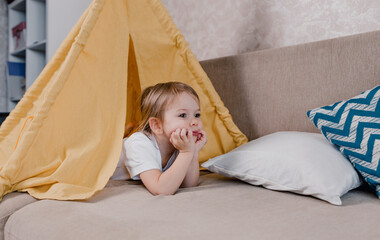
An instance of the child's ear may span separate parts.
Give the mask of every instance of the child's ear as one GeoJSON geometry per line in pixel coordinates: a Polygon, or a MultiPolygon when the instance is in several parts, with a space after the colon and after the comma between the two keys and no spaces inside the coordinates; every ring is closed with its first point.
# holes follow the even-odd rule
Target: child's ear
{"type": "Polygon", "coordinates": [[[155,117],[151,117],[151,119],[150,117],[148,121],[149,123],[150,129],[151,129],[153,133],[158,134],[162,134],[163,132],[162,124],[160,120],[161,119],[159,119],[155,117]]]}

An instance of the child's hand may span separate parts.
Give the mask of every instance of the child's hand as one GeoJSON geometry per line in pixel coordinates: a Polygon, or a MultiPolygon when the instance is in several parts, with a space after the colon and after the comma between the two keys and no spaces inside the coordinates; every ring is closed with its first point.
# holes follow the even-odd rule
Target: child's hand
{"type": "Polygon", "coordinates": [[[196,152],[199,152],[203,147],[206,143],[207,141],[207,137],[206,132],[202,130],[202,131],[199,132],[196,139],[195,144],[196,152]]]}
{"type": "Polygon", "coordinates": [[[191,130],[183,129],[177,129],[171,134],[170,141],[176,149],[177,149],[181,152],[194,152],[196,148],[195,146],[196,144],[193,139],[193,135],[191,130]]]}

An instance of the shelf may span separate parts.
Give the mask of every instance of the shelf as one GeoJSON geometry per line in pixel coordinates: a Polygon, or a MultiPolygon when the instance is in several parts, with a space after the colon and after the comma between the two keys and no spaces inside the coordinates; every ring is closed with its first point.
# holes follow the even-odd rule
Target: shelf
{"type": "Polygon", "coordinates": [[[37,42],[39,41],[33,43],[33,44],[27,47],[29,49],[38,51],[42,51],[44,52],[46,48],[46,40],[42,40],[42,41],[37,42]]]}
{"type": "Polygon", "coordinates": [[[25,12],[26,10],[26,0],[17,0],[13,1],[10,5],[9,3],[9,8],[13,10],[25,12]]]}
{"type": "MultiPolygon", "coordinates": [[[[91,4],[92,0],[15,0],[8,4],[8,61],[13,62],[25,62],[25,79],[26,89],[29,88],[38,77],[45,66],[47,61],[52,57],[62,42],[85,10],[91,4]],[[23,49],[17,48],[14,40],[12,36],[12,28],[24,20],[27,24],[27,28],[25,36],[25,42],[26,48],[23,49]],[[48,59],[48,52],[50,55],[48,59]]],[[[8,111],[13,110],[17,103],[12,101],[9,86],[7,90],[8,95],[7,99],[8,111]]],[[[8,75],[7,84],[11,81],[8,75]]]]}
{"type": "MultiPolygon", "coordinates": [[[[16,90],[22,91],[24,87],[29,88],[40,73],[46,64],[46,49],[47,45],[46,30],[46,0],[15,0],[8,5],[8,60],[11,62],[25,62],[25,83],[22,85],[17,85],[16,90]],[[12,36],[12,28],[24,20],[27,25],[27,30],[23,33],[24,41],[21,43],[27,45],[22,49],[19,48],[15,50],[15,42],[12,36]]],[[[10,93],[11,93],[12,89],[10,89],[8,84],[8,111],[11,111],[15,107],[17,103],[10,93]]],[[[7,83],[11,83],[11,76],[8,76],[7,83]]],[[[68,0],[60,1],[56,2],[65,2],[68,0]]]]}
{"type": "Polygon", "coordinates": [[[26,52],[26,48],[21,49],[16,51],[11,52],[10,54],[13,56],[21,57],[25,57],[26,52]]]}

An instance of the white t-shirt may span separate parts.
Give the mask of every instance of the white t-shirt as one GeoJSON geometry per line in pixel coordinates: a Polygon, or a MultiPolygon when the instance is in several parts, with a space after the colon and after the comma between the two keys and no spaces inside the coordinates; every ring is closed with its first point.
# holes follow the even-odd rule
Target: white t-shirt
{"type": "Polygon", "coordinates": [[[157,143],[153,135],[148,135],[148,136],[141,132],[136,132],[129,137],[124,139],[123,142],[122,152],[120,156],[119,162],[111,180],[125,180],[127,179],[140,180],[139,174],[145,171],[154,169],[158,169],[162,172],[166,171],[173,163],[177,157],[179,152],[176,150],[170,158],[168,162],[164,168],[162,168],[162,161],[160,151],[157,143]]]}

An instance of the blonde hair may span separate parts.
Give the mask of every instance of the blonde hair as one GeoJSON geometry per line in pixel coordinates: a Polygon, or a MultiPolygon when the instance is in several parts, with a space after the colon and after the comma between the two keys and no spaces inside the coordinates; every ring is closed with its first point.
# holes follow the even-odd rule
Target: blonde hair
{"type": "Polygon", "coordinates": [[[147,88],[142,92],[140,100],[140,108],[142,119],[138,126],[137,131],[143,131],[151,133],[150,125],[149,124],[149,120],[152,116],[162,120],[163,113],[165,110],[165,106],[176,96],[184,92],[195,98],[195,100],[200,104],[199,98],[197,94],[193,88],[188,85],[184,83],[178,82],[168,82],[164,83],[160,83],[153,86],[147,88]]]}

